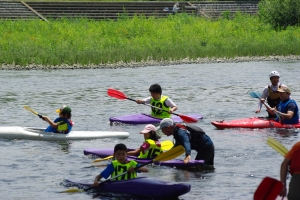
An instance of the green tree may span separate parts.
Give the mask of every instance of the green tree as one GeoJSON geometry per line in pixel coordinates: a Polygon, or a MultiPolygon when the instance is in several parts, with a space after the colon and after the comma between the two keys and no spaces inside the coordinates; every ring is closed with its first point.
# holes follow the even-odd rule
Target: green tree
{"type": "Polygon", "coordinates": [[[262,21],[271,24],[272,27],[277,30],[280,29],[284,29],[289,26],[299,26],[300,24],[300,0],[262,0],[258,5],[259,12],[258,13],[259,16],[262,21]]]}

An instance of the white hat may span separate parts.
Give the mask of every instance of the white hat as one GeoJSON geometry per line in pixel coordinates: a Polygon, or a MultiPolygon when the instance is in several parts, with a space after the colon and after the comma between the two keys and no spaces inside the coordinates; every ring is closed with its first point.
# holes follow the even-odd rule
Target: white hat
{"type": "Polygon", "coordinates": [[[166,127],[173,126],[174,124],[173,120],[169,118],[166,118],[161,121],[159,126],[155,128],[157,129],[155,130],[159,130],[162,129],[166,127]]]}
{"type": "Polygon", "coordinates": [[[280,77],[280,74],[276,71],[271,71],[270,75],[269,73],[269,78],[274,77],[280,77]]]}

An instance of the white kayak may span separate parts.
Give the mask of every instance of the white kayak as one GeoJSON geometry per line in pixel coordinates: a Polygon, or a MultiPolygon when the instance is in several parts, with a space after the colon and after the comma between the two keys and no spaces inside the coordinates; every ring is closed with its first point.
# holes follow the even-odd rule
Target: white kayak
{"type": "Polygon", "coordinates": [[[57,141],[79,140],[101,139],[102,138],[125,138],[129,137],[129,133],[127,132],[109,131],[71,131],[70,133],[66,134],[61,134],[49,132],[44,132],[45,129],[43,128],[27,127],[12,126],[8,127],[0,127],[0,138],[7,139],[21,139],[36,140],[57,141]]]}

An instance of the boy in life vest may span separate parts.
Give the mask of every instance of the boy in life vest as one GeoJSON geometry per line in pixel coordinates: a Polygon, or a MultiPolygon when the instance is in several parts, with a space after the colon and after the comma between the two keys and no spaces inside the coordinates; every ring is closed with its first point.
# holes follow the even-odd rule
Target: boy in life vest
{"type": "Polygon", "coordinates": [[[159,140],[160,136],[156,133],[156,128],[154,125],[150,124],[149,124],[145,126],[145,128],[139,133],[144,135],[144,139],[145,139],[144,143],[137,149],[136,150],[127,152],[128,155],[138,156],[138,158],[149,158],[153,159],[163,152],[161,146],[161,144],[159,140]]]}
{"type": "Polygon", "coordinates": [[[298,107],[296,101],[290,98],[291,90],[287,87],[282,86],[281,88],[278,88],[277,92],[279,93],[281,102],[277,105],[277,108],[272,108],[267,110],[272,114],[275,114],[275,112],[279,115],[281,119],[275,119],[285,124],[298,124],[299,122],[299,114],[298,107]]]}
{"type": "Polygon", "coordinates": [[[297,142],[292,148],[284,157],[285,157],[281,165],[280,172],[280,179],[283,184],[283,186],[280,195],[281,196],[285,197],[287,192],[286,182],[288,170],[290,170],[290,172],[292,176],[289,184],[288,199],[291,200],[299,200],[300,198],[300,189],[299,191],[300,183],[300,142],[297,142]]]}
{"type": "Polygon", "coordinates": [[[161,121],[159,126],[155,129],[160,130],[167,136],[173,135],[175,142],[174,147],[181,145],[185,148],[186,152],[186,156],[184,160],[183,160],[185,164],[189,162],[191,158],[191,150],[197,150],[197,155],[195,160],[204,160],[206,165],[214,165],[214,145],[212,141],[209,136],[205,134],[205,133],[201,128],[194,125],[180,124],[174,123],[172,119],[166,118],[161,121]]]}
{"type": "MultiPolygon", "coordinates": [[[[116,144],[114,148],[114,155],[115,160],[112,161],[111,164],[107,165],[106,169],[105,169],[98,175],[96,177],[94,181],[93,187],[97,187],[99,184],[100,179],[103,177],[106,179],[110,176],[113,177],[123,173],[127,171],[128,173],[116,178],[115,180],[125,180],[135,178],[137,177],[136,172],[134,168],[139,166],[139,165],[136,161],[132,160],[127,160],[127,149],[126,145],[122,144],[116,144]]],[[[142,167],[137,170],[137,172],[148,172],[148,168],[142,167]]]]}
{"type": "Polygon", "coordinates": [[[149,104],[156,107],[160,108],[161,109],[151,108],[151,116],[162,119],[165,118],[170,118],[171,114],[171,113],[175,112],[178,108],[174,102],[167,96],[162,95],[162,89],[160,85],[158,84],[154,84],[150,86],[149,91],[151,95],[151,96],[142,100],[137,100],[135,101],[139,104],[149,104]]]}
{"type": "Polygon", "coordinates": [[[41,118],[45,121],[49,123],[49,125],[45,131],[46,132],[51,132],[64,134],[68,134],[72,129],[73,123],[71,119],[71,109],[69,106],[63,105],[61,108],[56,110],[56,113],[59,113],[59,117],[54,120],[55,121],[50,120],[47,116],[42,116],[41,118]]]}
{"type": "MultiPolygon", "coordinates": [[[[283,87],[281,86],[286,87],[286,86],[280,83],[279,84],[280,74],[276,71],[272,71],[269,75],[270,80],[271,84],[267,85],[264,89],[262,93],[261,98],[259,101],[258,108],[255,112],[258,113],[261,111],[261,108],[264,100],[266,100],[266,103],[272,108],[277,107],[280,101],[280,97],[278,93],[277,94],[277,89],[283,87]]],[[[271,118],[276,118],[276,115],[274,115],[268,112],[268,117],[271,118]]]]}

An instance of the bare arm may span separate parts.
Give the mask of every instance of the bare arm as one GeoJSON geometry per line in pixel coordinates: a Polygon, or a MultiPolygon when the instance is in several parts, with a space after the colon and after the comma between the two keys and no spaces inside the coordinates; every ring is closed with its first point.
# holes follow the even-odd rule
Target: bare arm
{"type": "Polygon", "coordinates": [[[172,108],[169,110],[169,113],[171,113],[175,112],[178,108],[176,104],[171,100],[173,99],[168,98],[166,101],[166,105],[172,108]]]}
{"type": "Polygon", "coordinates": [[[179,107],[175,106],[170,109],[170,113],[171,113],[175,112],[178,108],[179,107]]]}
{"type": "Polygon", "coordinates": [[[142,167],[138,169],[139,171],[144,172],[145,172],[145,173],[149,171],[147,168],[143,167],[142,167]]]}
{"type": "MultiPolygon", "coordinates": [[[[141,172],[148,172],[148,169],[144,167],[139,168],[137,170],[141,172]]],[[[133,173],[135,169],[134,167],[130,167],[128,170],[128,173],[133,173]]]]}
{"type": "Polygon", "coordinates": [[[96,176],[94,182],[93,187],[97,187],[99,184],[99,182],[102,177],[100,174],[96,176]]]}
{"type": "Polygon", "coordinates": [[[136,100],[136,103],[139,104],[144,104],[146,102],[143,100],[136,100]]]}
{"type": "Polygon", "coordinates": [[[137,149],[136,149],[132,151],[127,152],[127,155],[136,156],[138,156],[141,151],[141,149],[139,148],[137,149]]]}
{"type": "Polygon", "coordinates": [[[136,102],[139,104],[149,104],[152,97],[146,97],[148,98],[141,99],[137,99],[136,102]]]}
{"type": "Polygon", "coordinates": [[[286,113],[279,112],[277,111],[278,114],[284,119],[285,119],[289,120],[293,117],[294,113],[293,111],[289,111],[286,113]]]}
{"type": "Polygon", "coordinates": [[[184,164],[187,164],[190,160],[191,156],[190,158],[190,155],[187,155],[185,159],[183,160],[184,164]]]}
{"type": "Polygon", "coordinates": [[[288,171],[288,167],[290,163],[291,160],[286,158],[285,158],[281,165],[280,172],[280,179],[283,184],[282,190],[281,191],[280,196],[286,196],[286,180],[288,171]]]}
{"type": "Polygon", "coordinates": [[[57,125],[59,124],[55,123],[46,116],[42,116],[42,119],[47,122],[48,122],[51,127],[56,128],[59,126],[57,125]]]}
{"type": "Polygon", "coordinates": [[[258,105],[258,109],[254,112],[258,113],[262,110],[261,109],[263,102],[260,100],[263,99],[267,99],[268,95],[268,86],[266,86],[263,91],[261,97],[261,99],[259,99],[258,105]]]}

